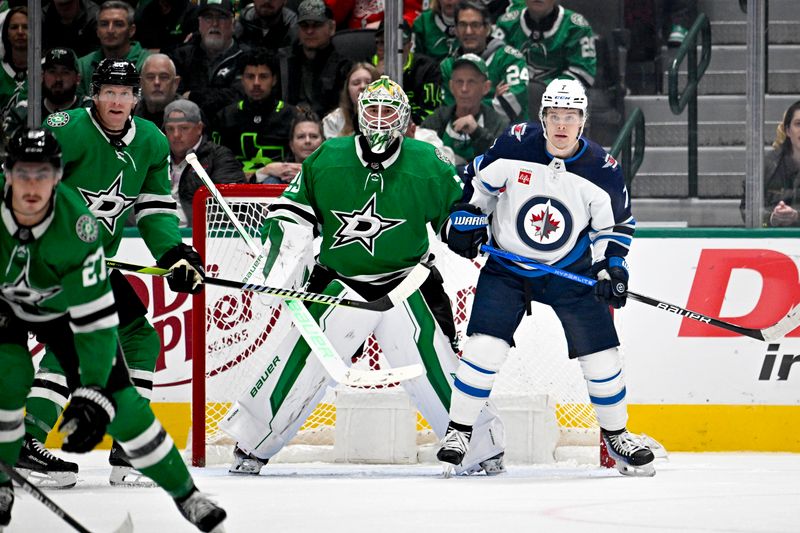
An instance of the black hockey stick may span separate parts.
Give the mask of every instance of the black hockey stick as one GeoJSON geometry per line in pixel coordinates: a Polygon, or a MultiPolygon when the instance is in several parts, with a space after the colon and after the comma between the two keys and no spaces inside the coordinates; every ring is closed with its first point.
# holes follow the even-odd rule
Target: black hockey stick
{"type": "MultiPolygon", "coordinates": [[[[37,487],[31,483],[23,476],[5,462],[0,460],[0,469],[27,493],[40,502],[75,530],[82,533],[92,533],[77,521],[46,495],[37,487]]],[[[128,514],[125,520],[113,533],[129,533],[133,532],[133,528],[130,515],[128,514]]]]}
{"type": "MultiPolygon", "coordinates": [[[[381,312],[389,310],[406,299],[414,293],[428,277],[430,269],[422,264],[417,264],[397,287],[384,296],[372,301],[362,301],[291,289],[277,288],[206,276],[203,283],[246,291],[268,294],[287,299],[301,300],[328,305],[350,307],[365,310],[381,312]]],[[[143,274],[166,277],[170,275],[170,270],[157,267],[148,267],[111,260],[106,260],[107,267],[143,274]]]]}
{"type": "MultiPolygon", "coordinates": [[[[627,295],[632,299],[671,313],[693,320],[738,333],[742,335],[763,341],[770,342],[781,338],[800,325],[800,304],[794,307],[774,325],[761,329],[744,327],[711,317],[628,290],[627,295]]],[[[583,276],[548,265],[539,263],[518,255],[486,245],[482,245],[481,250],[487,253],[510,260],[589,286],[595,286],[597,280],[583,276]]]]}

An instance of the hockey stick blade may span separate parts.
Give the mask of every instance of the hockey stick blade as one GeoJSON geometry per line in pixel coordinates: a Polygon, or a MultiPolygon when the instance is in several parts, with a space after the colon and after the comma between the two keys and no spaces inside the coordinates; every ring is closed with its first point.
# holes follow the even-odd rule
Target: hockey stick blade
{"type": "MultiPolygon", "coordinates": [[[[41,503],[75,530],[81,533],[92,533],[86,528],[71,516],[45,494],[41,490],[26,479],[12,467],[0,459],[0,470],[8,476],[21,488],[35,499],[41,503]]],[[[133,526],[131,516],[127,513],[126,518],[121,525],[114,530],[114,533],[133,533],[133,526]]]]}
{"type": "MultiPolygon", "coordinates": [[[[632,299],[679,316],[740,334],[758,340],[769,342],[779,339],[796,328],[800,325],[800,305],[796,306],[774,325],[761,329],[744,327],[693,311],[628,290],[627,294],[632,299]]],[[[530,259],[486,245],[482,245],[481,250],[489,254],[504,258],[561,277],[589,286],[595,286],[597,280],[534,261],[530,259]]]]}
{"type": "MultiPolygon", "coordinates": [[[[429,268],[421,264],[416,266],[404,280],[393,290],[388,294],[378,299],[371,301],[361,301],[290,289],[278,288],[206,276],[203,282],[211,285],[220,286],[245,291],[269,294],[289,300],[301,300],[328,305],[349,307],[359,309],[380,312],[389,310],[412,294],[425,280],[430,272],[429,268]]],[[[106,265],[111,268],[148,275],[167,277],[171,274],[169,270],[157,267],[149,267],[112,260],[106,260],[106,265]]]]}

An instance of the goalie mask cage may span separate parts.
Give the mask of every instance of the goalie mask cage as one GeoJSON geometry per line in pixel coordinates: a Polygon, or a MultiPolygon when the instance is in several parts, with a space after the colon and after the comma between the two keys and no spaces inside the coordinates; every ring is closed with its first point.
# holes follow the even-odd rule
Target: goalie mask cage
{"type": "MultiPolygon", "coordinates": [[[[258,295],[214,286],[206,285],[204,291],[193,297],[192,425],[188,453],[194,466],[230,461],[233,441],[218,428],[218,423],[232,404],[268,365],[270,354],[290,325],[289,320],[280,320],[280,309],[263,305],[258,295]]],[[[498,376],[492,394],[499,407],[514,410],[517,399],[531,393],[542,395],[553,409],[558,426],[558,446],[598,445],[599,440],[596,420],[578,362],[568,359],[563,331],[555,315],[549,308],[534,303],[534,316],[525,317],[515,337],[516,343],[498,376]]],[[[237,280],[243,280],[255,257],[206,188],[198,189],[193,202],[193,245],[204,259],[207,275],[237,280]]],[[[430,240],[453,308],[457,331],[463,341],[481,262],[465,260],[452,253],[436,238],[430,240]]],[[[283,185],[235,185],[218,185],[218,189],[248,232],[258,240],[268,204],[284,190],[283,185]]],[[[308,445],[332,445],[336,419],[335,392],[332,387],[303,425],[292,443],[308,445]]],[[[361,368],[380,368],[383,363],[380,348],[374,338],[370,337],[361,356],[351,362],[361,368]]],[[[421,445],[437,442],[427,422],[417,413],[417,443],[421,445]]],[[[398,390],[399,386],[383,388],[398,390]]]]}

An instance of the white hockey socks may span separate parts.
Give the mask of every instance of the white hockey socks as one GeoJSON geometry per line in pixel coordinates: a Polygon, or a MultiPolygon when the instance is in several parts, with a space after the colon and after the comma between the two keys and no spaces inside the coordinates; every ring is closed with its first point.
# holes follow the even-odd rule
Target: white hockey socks
{"type": "Polygon", "coordinates": [[[600,427],[610,431],[615,431],[625,428],[627,421],[627,406],[625,381],[618,349],[616,347],[584,356],[578,357],[587,385],[589,396],[595,410],[600,427]]]}
{"type": "Polygon", "coordinates": [[[463,354],[454,379],[454,387],[450,411],[450,418],[453,422],[467,426],[471,426],[475,423],[489,396],[497,373],[508,355],[510,347],[505,341],[488,335],[477,334],[469,337],[464,347],[463,354]]]}

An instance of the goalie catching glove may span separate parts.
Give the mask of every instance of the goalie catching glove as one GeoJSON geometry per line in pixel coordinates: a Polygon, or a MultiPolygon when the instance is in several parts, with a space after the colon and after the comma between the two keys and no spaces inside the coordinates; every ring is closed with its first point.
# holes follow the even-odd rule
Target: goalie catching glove
{"type": "Polygon", "coordinates": [[[106,432],[106,428],[115,415],[115,404],[112,398],[106,396],[103,390],[96,386],[78,387],[73,393],[71,401],[63,414],[63,420],[58,430],[66,434],[62,446],[63,451],[74,453],[85,453],[90,451],[101,442],[106,432]]]}
{"type": "Polygon", "coordinates": [[[627,264],[624,258],[613,256],[596,263],[592,266],[592,273],[598,281],[594,286],[594,296],[597,301],[606,303],[611,306],[618,309],[622,307],[626,304],[627,296],[627,285],[629,277],[627,264]]]}
{"type": "Polygon", "coordinates": [[[181,243],[167,251],[157,262],[158,267],[168,269],[171,273],[167,279],[170,289],[175,292],[179,292],[195,294],[199,293],[202,289],[205,275],[202,260],[197,252],[191,246],[181,243]]]}
{"type": "Polygon", "coordinates": [[[479,207],[466,203],[458,203],[452,207],[447,230],[446,241],[450,249],[457,254],[469,259],[475,258],[480,250],[480,246],[488,241],[488,218],[479,207]]]}

